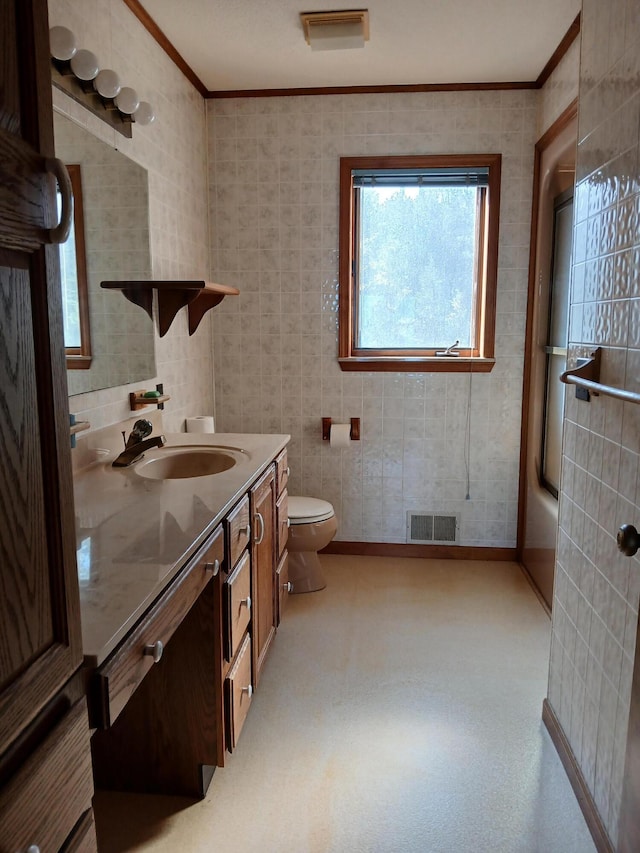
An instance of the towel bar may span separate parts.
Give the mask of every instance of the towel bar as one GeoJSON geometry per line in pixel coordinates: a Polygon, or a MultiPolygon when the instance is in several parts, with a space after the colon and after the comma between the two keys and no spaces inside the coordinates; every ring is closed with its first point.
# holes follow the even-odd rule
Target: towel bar
{"type": "Polygon", "coordinates": [[[579,389],[583,389],[587,394],[580,399],[589,399],[589,393],[595,396],[604,395],[640,405],[640,393],[603,384],[599,382],[601,362],[602,348],[598,347],[591,355],[590,359],[580,359],[577,367],[562,373],[559,379],[562,383],[575,385],[579,389]]]}

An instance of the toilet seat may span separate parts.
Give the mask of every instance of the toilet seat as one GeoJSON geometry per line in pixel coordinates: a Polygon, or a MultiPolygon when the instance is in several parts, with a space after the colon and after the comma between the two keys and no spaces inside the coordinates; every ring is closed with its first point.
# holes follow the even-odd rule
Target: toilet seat
{"type": "Polygon", "coordinates": [[[334,510],[332,506],[329,502],[319,499],[309,497],[293,496],[289,496],[288,501],[288,512],[289,520],[291,525],[296,525],[312,523],[324,521],[334,516],[334,510]]]}

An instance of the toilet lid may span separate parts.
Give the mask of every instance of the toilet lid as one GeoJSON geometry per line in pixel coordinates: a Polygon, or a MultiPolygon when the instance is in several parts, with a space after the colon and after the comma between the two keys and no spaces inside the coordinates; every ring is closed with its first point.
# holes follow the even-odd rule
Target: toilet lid
{"type": "Polygon", "coordinates": [[[288,515],[291,524],[299,524],[324,521],[330,518],[335,514],[332,505],[328,502],[323,500],[310,497],[294,496],[288,496],[288,515]]]}

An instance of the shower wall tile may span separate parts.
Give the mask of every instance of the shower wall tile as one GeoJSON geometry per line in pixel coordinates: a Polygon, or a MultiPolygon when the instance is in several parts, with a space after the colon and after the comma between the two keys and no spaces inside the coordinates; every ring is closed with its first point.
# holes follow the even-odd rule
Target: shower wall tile
{"type": "Polygon", "coordinates": [[[240,299],[224,301],[214,320],[217,422],[221,430],[270,430],[290,432],[291,491],[322,497],[334,503],[339,521],[338,539],[405,543],[407,510],[459,513],[462,545],[515,546],[518,468],[533,156],[538,92],[531,91],[419,93],[210,100],[208,104],[210,243],[212,277],[240,287],[240,299]],[[340,155],[502,152],[503,168],[496,347],[497,363],[492,374],[476,375],[342,373],[337,363],[338,305],[338,184],[340,155]],[[347,450],[332,451],[319,435],[322,415],[339,422],[360,416],[362,439],[347,450]],[[494,439],[496,423],[502,432],[499,446],[494,439]]]}
{"type": "MultiPolygon", "coordinates": [[[[208,279],[208,241],[207,154],[204,100],[121,0],[48,0],[50,25],[65,25],[74,31],[79,45],[95,51],[103,67],[111,67],[146,100],[154,104],[157,120],[149,126],[134,125],[132,140],[124,137],[54,88],[54,107],[148,170],[149,185],[149,235],[153,279],[208,279]]],[[[150,381],[73,395],[69,401],[71,411],[98,428],[132,416],[128,405],[128,391],[162,382],[171,398],[163,413],[166,431],[181,430],[185,416],[213,413],[213,365],[210,316],[206,316],[195,335],[189,338],[185,312],[181,310],[166,336],[155,336],[156,376],[148,376],[150,381]]]]}
{"type": "MultiPolygon", "coordinates": [[[[559,532],[548,696],[574,752],[614,848],[617,842],[640,591],[639,557],[625,558],[617,551],[615,537],[619,525],[637,520],[640,507],[638,467],[640,413],[637,406],[601,396],[582,403],[568,390],[566,400],[559,532]]],[[[579,137],[574,218],[574,244],[569,359],[590,354],[595,345],[603,348],[601,382],[635,390],[639,388],[638,309],[638,280],[640,187],[637,179],[640,148],[640,98],[637,70],[640,41],[640,18],[631,12],[633,4],[601,4],[592,1],[583,5],[579,101],[579,137]]]]}

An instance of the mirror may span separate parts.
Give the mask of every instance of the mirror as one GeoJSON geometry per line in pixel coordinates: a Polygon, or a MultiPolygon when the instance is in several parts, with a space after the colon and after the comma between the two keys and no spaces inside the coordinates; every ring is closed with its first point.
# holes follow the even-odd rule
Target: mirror
{"type": "Polygon", "coordinates": [[[54,112],[54,128],[56,155],[67,164],[79,165],[81,171],[87,287],[91,346],[91,364],[89,369],[67,371],[69,395],[148,380],[156,375],[153,323],[143,310],[125,300],[119,292],[107,291],[99,287],[102,280],[150,280],[152,276],[149,242],[148,203],[148,182],[146,170],[63,115],[54,112]]]}

